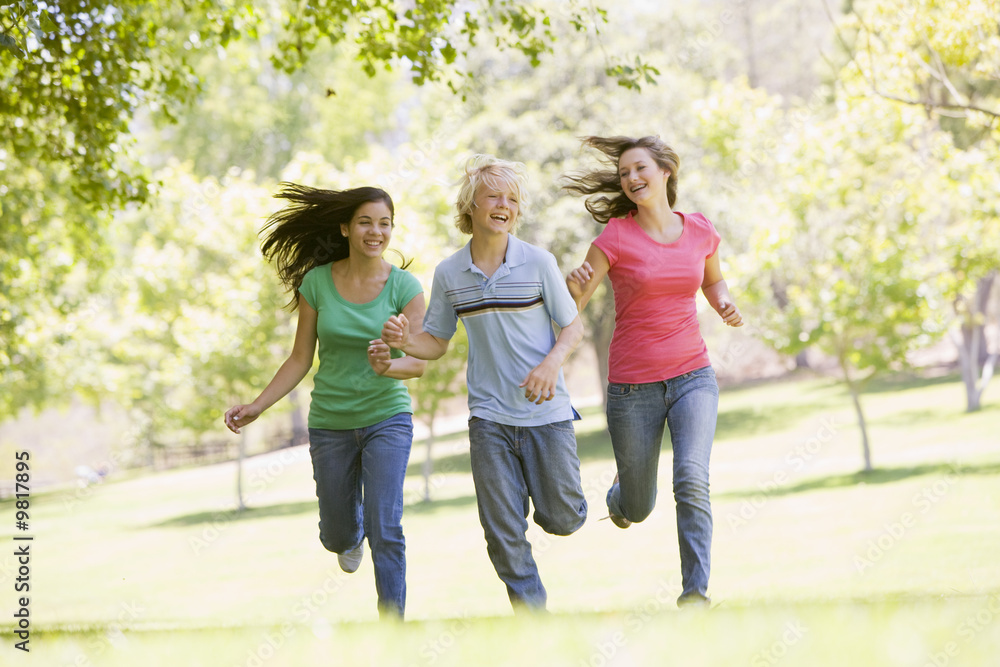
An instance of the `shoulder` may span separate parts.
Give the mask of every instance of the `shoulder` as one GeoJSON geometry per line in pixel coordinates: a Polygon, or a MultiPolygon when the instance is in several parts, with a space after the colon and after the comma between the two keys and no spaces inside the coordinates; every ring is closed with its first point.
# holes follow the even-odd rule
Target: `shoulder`
{"type": "Polygon", "coordinates": [[[303,277],[302,285],[310,285],[321,279],[330,273],[332,264],[330,262],[325,264],[319,265],[309,270],[303,277]]]}
{"type": "Polygon", "coordinates": [[[715,228],[712,222],[701,212],[691,212],[689,213],[683,213],[686,223],[690,223],[696,228],[714,232],[715,228]]]}
{"type": "Polygon", "coordinates": [[[394,282],[407,286],[420,286],[420,282],[415,275],[408,271],[394,265],[391,265],[390,276],[394,282]]]}

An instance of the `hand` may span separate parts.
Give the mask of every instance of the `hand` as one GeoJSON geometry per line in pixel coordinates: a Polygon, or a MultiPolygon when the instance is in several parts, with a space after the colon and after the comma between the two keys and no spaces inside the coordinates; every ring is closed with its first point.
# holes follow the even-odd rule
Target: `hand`
{"type": "Polygon", "coordinates": [[[409,324],[406,316],[401,313],[399,315],[390,317],[383,327],[381,336],[381,340],[388,346],[396,349],[400,349],[408,343],[409,335],[409,324]]]}
{"type": "Polygon", "coordinates": [[[380,339],[371,340],[368,349],[368,360],[372,368],[377,375],[384,375],[389,369],[391,365],[391,350],[389,346],[380,339]]]}
{"type": "Polygon", "coordinates": [[[584,261],[582,265],[569,273],[566,280],[569,291],[574,300],[578,300],[583,294],[586,285],[594,275],[594,271],[589,262],[584,261]]]}
{"type": "Polygon", "coordinates": [[[244,426],[256,420],[262,411],[254,404],[238,405],[231,408],[224,414],[224,420],[227,427],[234,433],[240,433],[240,427],[244,426]]]}
{"type": "Polygon", "coordinates": [[[533,368],[519,386],[525,389],[525,398],[537,405],[554,398],[558,379],[559,367],[546,361],[533,368]]]}
{"type": "Polygon", "coordinates": [[[727,326],[738,327],[743,325],[742,316],[738,308],[734,303],[727,301],[721,301],[718,306],[718,312],[727,326]]]}

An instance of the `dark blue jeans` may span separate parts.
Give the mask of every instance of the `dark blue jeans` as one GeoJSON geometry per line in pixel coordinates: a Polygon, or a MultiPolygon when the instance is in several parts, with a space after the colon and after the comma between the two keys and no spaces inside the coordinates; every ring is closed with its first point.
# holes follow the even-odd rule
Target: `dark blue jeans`
{"type": "Polygon", "coordinates": [[[557,535],[569,535],[581,527],[586,520],[587,504],[582,488],[574,428],[572,420],[531,427],[505,425],[474,417],[469,422],[471,462],[480,518],[487,544],[487,552],[499,577],[506,585],[510,602],[515,612],[545,608],[547,597],[526,535],[530,496],[535,509],[532,519],[546,532],[557,535]]]}
{"type": "Polygon", "coordinates": [[[713,526],[709,490],[709,461],[716,428],[719,392],[714,370],[708,366],[662,382],[638,384],[609,384],[607,414],[609,428],[620,481],[608,491],[607,502],[610,512],[636,522],[642,522],[654,508],[657,492],[657,470],[665,424],[669,428],[673,452],[673,486],[683,585],[682,599],[707,595],[713,526]]]}
{"type": "Polygon", "coordinates": [[[405,542],[401,524],[403,505],[403,484],[413,437],[412,416],[408,413],[400,413],[372,426],[349,430],[309,429],[310,447],[319,506],[320,541],[327,550],[338,554],[353,550],[367,536],[373,564],[380,617],[402,617],[405,608],[406,588],[405,542]]]}

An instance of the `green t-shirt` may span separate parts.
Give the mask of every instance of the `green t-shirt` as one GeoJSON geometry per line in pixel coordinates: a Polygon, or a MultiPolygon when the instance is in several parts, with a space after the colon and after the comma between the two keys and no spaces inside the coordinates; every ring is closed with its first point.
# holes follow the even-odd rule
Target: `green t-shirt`
{"type": "MultiPolygon", "coordinates": [[[[314,268],[305,275],[299,292],[318,313],[317,330],[320,364],[314,380],[308,423],[310,428],[341,430],[360,428],[372,425],[403,412],[412,413],[410,397],[402,381],[377,375],[366,358],[369,341],[380,338],[383,325],[390,316],[399,314],[408,303],[423,290],[418,280],[411,274],[394,266],[383,290],[374,300],[364,304],[355,304],[344,299],[336,290],[329,263],[314,268]]],[[[401,352],[393,350],[393,358],[403,356],[401,352]]]]}

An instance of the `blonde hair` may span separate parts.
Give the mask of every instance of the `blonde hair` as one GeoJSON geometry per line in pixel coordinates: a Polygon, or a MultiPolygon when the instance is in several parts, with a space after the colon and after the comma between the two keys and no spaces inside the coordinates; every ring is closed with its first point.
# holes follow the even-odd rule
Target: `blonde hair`
{"type": "Polygon", "coordinates": [[[471,157],[465,164],[464,173],[459,182],[460,188],[456,202],[456,226],[462,233],[472,234],[472,212],[475,207],[475,198],[480,185],[496,190],[510,189],[518,200],[518,215],[515,226],[520,222],[521,216],[528,207],[527,182],[526,167],[523,163],[503,160],[491,155],[478,154],[471,157]]]}

